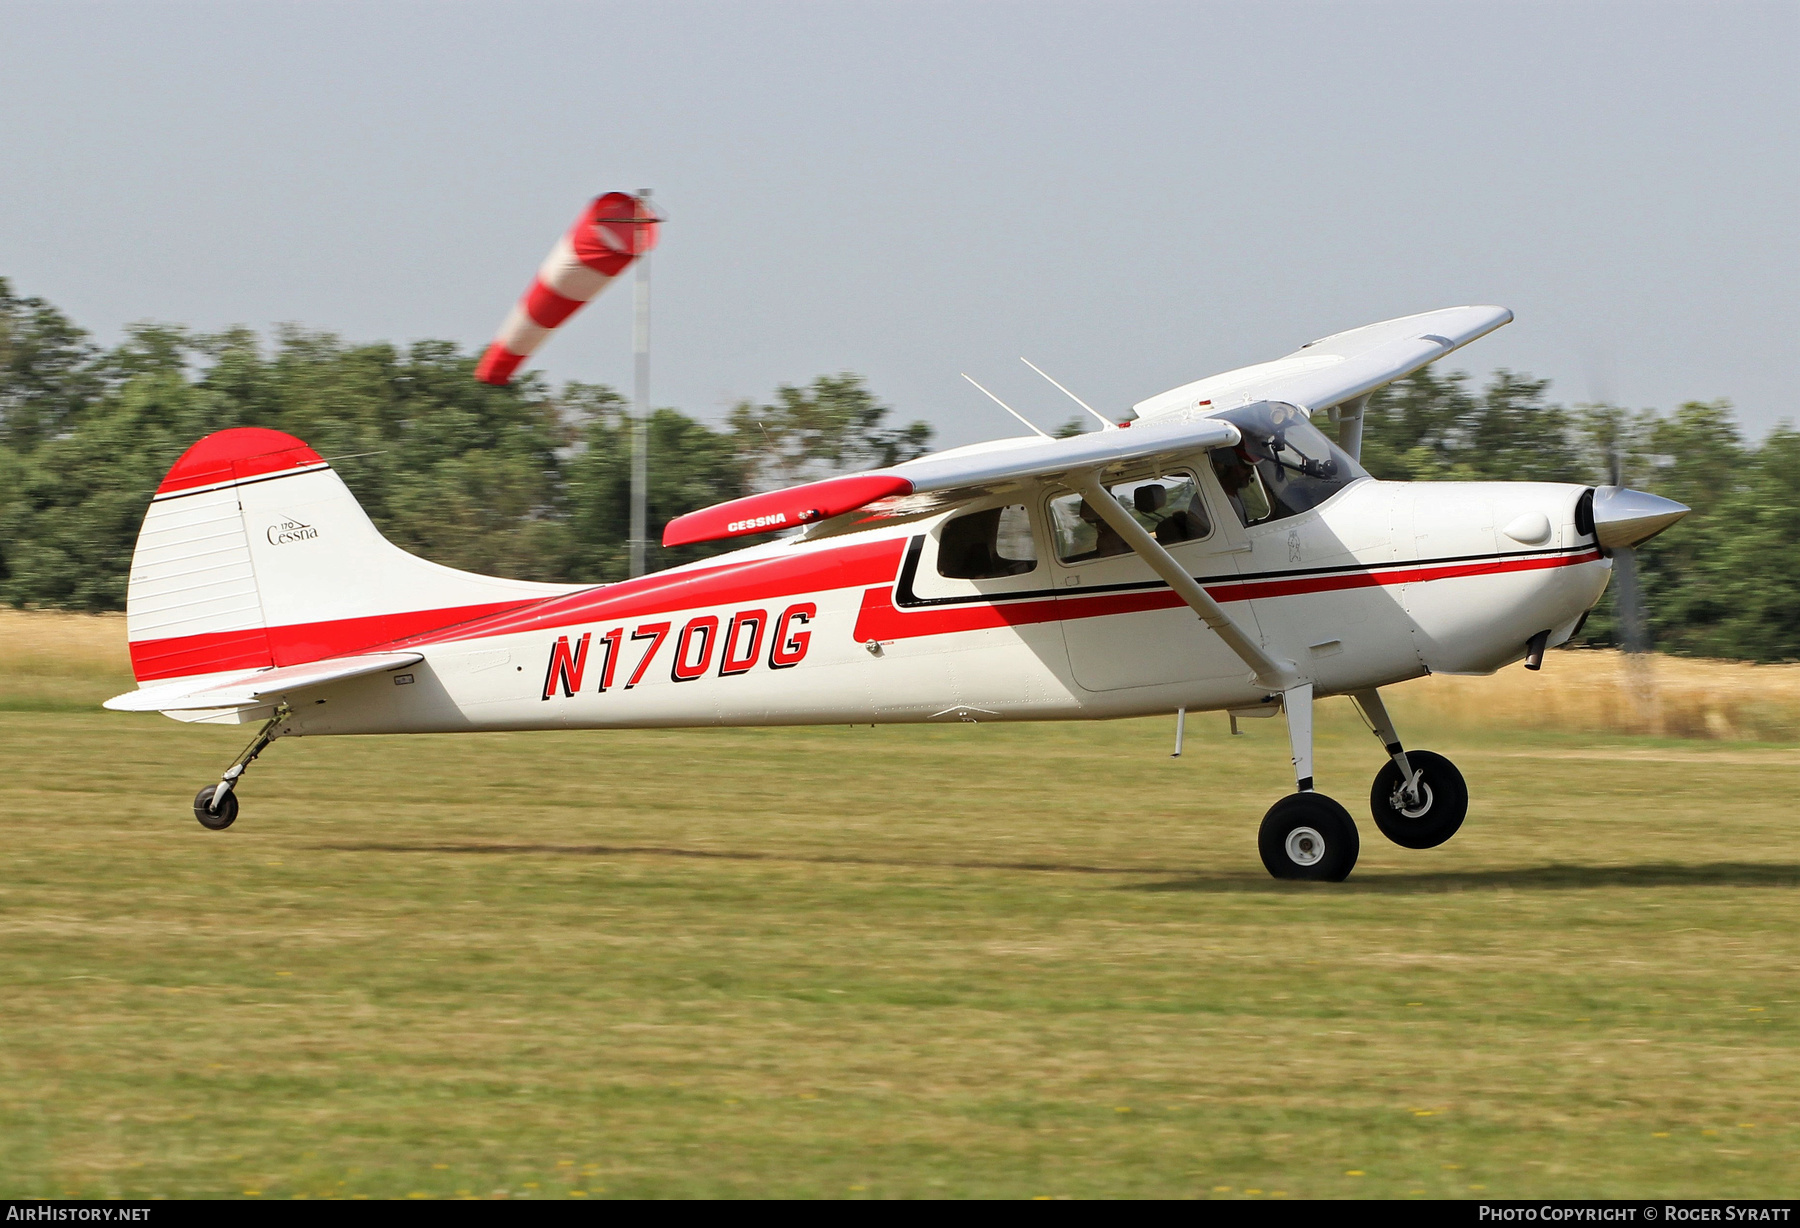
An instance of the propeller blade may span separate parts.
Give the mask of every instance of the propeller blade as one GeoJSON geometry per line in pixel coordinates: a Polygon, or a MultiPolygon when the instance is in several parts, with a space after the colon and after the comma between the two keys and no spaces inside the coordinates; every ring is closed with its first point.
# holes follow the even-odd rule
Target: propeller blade
{"type": "Polygon", "coordinates": [[[1631,654],[1640,654],[1650,651],[1649,627],[1644,607],[1642,587],[1637,572],[1635,549],[1621,548],[1613,552],[1614,582],[1619,620],[1619,640],[1624,651],[1631,654]]]}

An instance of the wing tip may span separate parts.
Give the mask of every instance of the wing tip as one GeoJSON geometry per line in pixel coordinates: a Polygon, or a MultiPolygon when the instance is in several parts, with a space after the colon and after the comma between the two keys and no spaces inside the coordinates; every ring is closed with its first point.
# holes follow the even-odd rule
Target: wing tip
{"type": "Polygon", "coordinates": [[[713,505],[672,519],[665,526],[661,544],[666,548],[762,534],[801,526],[848,513],[880,499],[913,493],[915,483],[896,474],[875,472],[840,476],[713,505]]]}

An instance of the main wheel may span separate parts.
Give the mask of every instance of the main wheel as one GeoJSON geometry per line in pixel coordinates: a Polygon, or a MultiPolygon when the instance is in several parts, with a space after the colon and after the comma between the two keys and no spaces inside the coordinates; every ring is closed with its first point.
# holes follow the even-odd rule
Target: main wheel
{"type": "Polygon", "coordinates": [[[202,789],[194,800],[194,814],[199,823],[210,830],[223,830],[231,826],[238,815],[239,803],[235,790],[227,794],[216,813],[210,807],[218,786],[214,785],[202,789]]]}
{"type": "Polygon", "coordinates": [[[1468,788],[1459,770],[1447,758],[1429,751],[1409,751],[1406,758],[1415,772],[1421,773],[1418,803],[1413,805],[1405,796],[1401,771],[1391,758],[1376,776],[1371,789],[1371,810],[1375,822],[1385,836],[1398,845],[1412,849],[1432,848],[1450,839],[1463,823],[1468,807],[1468,788]]]}
{"type": "Polygon", "coordinates": [[[1357,860],[1360,844],[1357,828],[1347,810],[1335,800],[1318,793],[1298,793],[1281,799],[1265,815],[1259,833],[1259,850],[1266,868],[1275,878],[1323,881],[1342,881],[1349,875],[1357,860]]]}

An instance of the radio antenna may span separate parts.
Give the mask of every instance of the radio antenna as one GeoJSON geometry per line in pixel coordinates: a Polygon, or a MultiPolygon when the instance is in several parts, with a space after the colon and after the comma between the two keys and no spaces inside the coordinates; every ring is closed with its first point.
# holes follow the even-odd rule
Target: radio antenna
{"type": "Polygon", "coordinates": [[[1035,425],[1023,415],[1014,409],[966,374],[962,372],[962,377],[973,385],[1037,435],[1047,439],[1053,438],[1035,425]]]}
{"type": "Polygon", "coordinates": [[[1105,429],[1116,429],[1118,424],[1107,418],[1092,407],[1029,360],[1021,357],[1021,361],[1068,396],[1090,414],[1100,421],[1105,429]]]}

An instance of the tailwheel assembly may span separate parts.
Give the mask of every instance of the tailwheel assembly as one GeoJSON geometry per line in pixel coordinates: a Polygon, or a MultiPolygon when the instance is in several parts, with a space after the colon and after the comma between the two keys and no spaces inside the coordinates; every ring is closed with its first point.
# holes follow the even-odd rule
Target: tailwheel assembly
{"type": "Polygon", "coordinates": [[[1346,809],[1332,798],[1313,792],[1300,792],[1281,799],[1265,815],[1259,833],[1259,849],[1264,865],[1275,878],[1318,881],[1344,881],[1354,867],[1361,847],[1357,827],[1346,809]]]}
{"type": "Polygon", "coordinates": [[[198,822],[208,830],[220,831],[230,827],[238,816],[239,802],[235,788],[248,767],[278,735],[277,726],[291,715],[291,710],[285,703],[280,706],[222,776],[220,783],[203,788],[194,798],[194,814],[198,822]]]}
{"type": "Polygon", "coordinates": [[[1468,809],[1468,789],[1460,772],[1449,759],[1429,751],[1404,751],[1404,761],[1411,775],[1402,770],[1400,755],[1389,761],[1376,775],[1371,790],[1370,802],[1373,818],[1384,835],[1398,845],[1412,849],[1428,849],[1446,842],[1460,829],[1468,809]]]}

